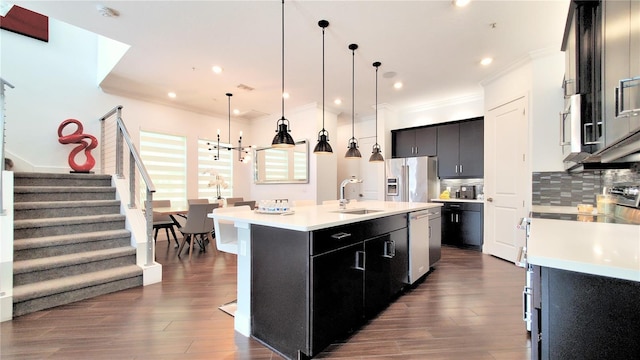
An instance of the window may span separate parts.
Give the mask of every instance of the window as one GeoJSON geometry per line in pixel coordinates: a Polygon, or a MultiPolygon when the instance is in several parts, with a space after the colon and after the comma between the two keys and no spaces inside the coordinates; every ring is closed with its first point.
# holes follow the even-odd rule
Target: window
{"type": "MultiPolygon", "coordinates": [[[[224,198],[233,197],[233,160],[234,150],[220,149],[219,154],[220,159],[216,160],[213,157],[219,153],[214,149],[210,150],[214,141],[199,138],[198,143],[198,198],[207,198],[211,200],[217,198],[217,187],[216,183],[221,183],[220,188],[220,195],[224,198]],[[220,178],[216,181],[216,174],[220,178]]],[[[221,146],[228,146],[228,144],[221,144],[221,146]]]]}
{"type": "MultiPolygon", "coordinates": [[[[186,138],[182,136],[178,136],[144,131],[140,131],[140,155],[143,162],[156,189],[153,199],[160,200],[171,200],[173,205],[186,204],[187,195],[186,168],[186,138]]],[[[145,199],[146,196],[144,186],[140,186],[141,199],[145,199]]]]}

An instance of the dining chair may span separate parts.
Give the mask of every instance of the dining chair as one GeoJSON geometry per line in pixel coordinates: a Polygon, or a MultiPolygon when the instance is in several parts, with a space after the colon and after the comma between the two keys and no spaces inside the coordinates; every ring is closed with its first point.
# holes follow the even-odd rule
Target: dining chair
{"type": "Polygon", "coordinates": [[[244,197],[229,197],[231,198],[227,198],[226,201],[227,206],[233,206],[236,202],[245,200],[242,198],[244,197]]]}
{"type": "Polygon", "coordinates": [[[234,203],[234,207],[247,206],[249,206],[252,211],[255,207],[255,200],[251,200],[249,201],[238,201],[234,203]]]}
{"type": "Polygon", "coordinates": [[[308,199],[305,199],[301,200],[293,200],[293,207],[311,206],[316,205],[316,201],[314,200],[308,199]]]}
{"type": "MultiPolygon", "coordinates": [[[[158,233],[160,229],[165,229],[167,240],[169,242],[172,240],[169,236],[169,232],[170,230],[176,243],[175,248],[179,247],[179,243],[174,229],[174,225],[176,224],[170,215],[161,214],[154,212],[153,215],[153,219],[154,241],[158,241],[157,240],[158,233]]],[[[152,203],[152,207],[155,208],[165,207],[170,208],[171,206],[171,200],[153,200],[152,203]]]]}
{"type": "Polygon", "coordinates": [[[198,198],[200,199],[188,199],[188,205],[195,204],[208,204],[209,202],[209,200],[207,199],[202,199],[198,198]]]}
{"type": "Polygon", "coordinates": [[[213,219],[206,216],[219,206],[216,204],[206,204],[190,204],[185,225],[179,228],[179,230],[183,235],[183,239],[178,251],[178,256],[179,258],[186,243],[189,242],[189,260],[192,256],[193,246],[196,241],[200,247],[201,251],[206,251],[206,242],[213,229],[213,219]]]}

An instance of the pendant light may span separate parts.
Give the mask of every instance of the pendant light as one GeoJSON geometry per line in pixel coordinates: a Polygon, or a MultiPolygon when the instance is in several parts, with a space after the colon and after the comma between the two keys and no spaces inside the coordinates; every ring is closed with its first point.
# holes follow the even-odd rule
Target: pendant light
{"type": "Polygon", "coordinates": [[[294,147],[295,143],[293,139],[289,133],[290,130],[288,129],[289,121],[285,118],[284,113],[284,71],[285,65],[284,54],[284,0],[282,0],[282,90],[281,94],[282,100],[282,116],[277,122],[277,133],[274,137],[272,141],[272,146],[278,148],[285,148],[294,147]]]}
{"type": "MultiPolygon", "coordinates": [[[[238,142],[238,147],[233,147],[229,145],[220,145],[220,129],[218,129],[217,134],[217,144],[206,143],[207,145],[212,146],[209,150],[217,149],[217,152],[214,156],[214,160],[220,160],[220,150],[221,148],[229,150],[238,150],[238,159],[240,162],[247,163],[250,158],[249,151],[242,146],[242,132],[241,130],[238,142]]],[[[231,123],[231,109],[230,102],[232,93],[228,93],[224,94],[228,97],[228,139],[230,145],[231,143],[230,131],[231,123]]]]}
{"type": "Polygon", "coordinates": [[[325,28],[329,26],[329,22],[326,20],[321,20],[317,23],[322,29],[322,96],[322,130],[318,134],[318,142],[314,150],[314,154],[329,154],[333,153],[332,149],[328,141],[328,131],[326,131],[324,127],[325,113],[325,28]]]}
{"type": "Polygon", "coordinates": [[[349,48],[352,52],[352,137],[349,141],[348,150],[345,155],[345,159],[357,159],[361,158],[361,154],[358,148],[357,140],[354,135],[355,113],[355,100],[354,96],[355,78],[355,51],[359,46],[356,44],[350,44],[349,48]]]}
{"type": "Polygon", "coordinates": [[[377,141],[378,119],[378,69],[381,64],[380,62],[374,62],[373,65],[375,68],[376,75],[376,79],[375,84],[376,84],[375,95],[375,116],[376,138],[376,142],[373,146],[372,150],[372,154],[370,157],[369,162],[384,162],[384,159],[381,153],[381,148],[377,141]]]}

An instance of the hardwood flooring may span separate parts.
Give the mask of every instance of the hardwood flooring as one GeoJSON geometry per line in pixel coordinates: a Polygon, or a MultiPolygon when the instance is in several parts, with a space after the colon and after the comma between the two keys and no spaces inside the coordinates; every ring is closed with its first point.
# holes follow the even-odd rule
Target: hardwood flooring
{"type": "MultiPolygon", "coordinates": [[[[163,283],[131,289],[23,316],[0,324],[0,359],[16,359],[282,359],[277,355],[253,339],[236,334],[233,329],[233,318],[217,308],[236,298],[236,255],[217,252],[211,243],[206,253],[195,252],[191,261],[185,256],[179,260],[172,243],[158,242],[157,259],[163,266],[163,283]]],[[[529,359],[529,340],[522,317],[522,291],[525,277],[524,270],[508,262],[474,251],[443,247],[442,259],[423,282],[400,297],[384,311],[348,338],[331,345],[315,358],[324,359],[414,359],[516,360],[529,359]]]]}

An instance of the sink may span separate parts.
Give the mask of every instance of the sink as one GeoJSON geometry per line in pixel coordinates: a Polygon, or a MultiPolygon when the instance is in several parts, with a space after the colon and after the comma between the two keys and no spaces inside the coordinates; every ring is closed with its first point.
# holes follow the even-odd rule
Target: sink
{"type": "Polygon", "coordinates": [[[365,214],[375,213],[383,211],[384,210],[368,209],[359,208],[357,209],[347,209],[343,210],[333,211],[335,213],[352,214],[356,214],[360,215],[365,214]]]}

